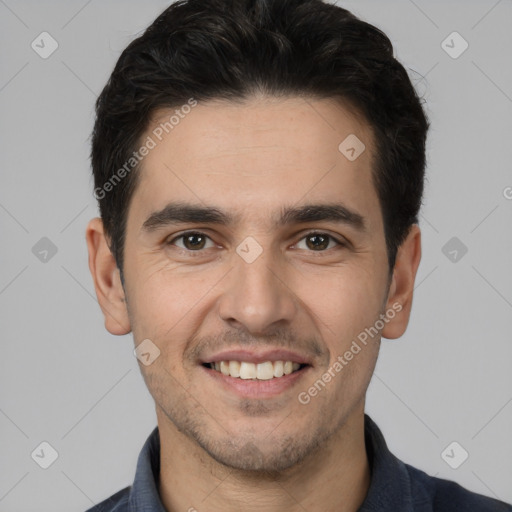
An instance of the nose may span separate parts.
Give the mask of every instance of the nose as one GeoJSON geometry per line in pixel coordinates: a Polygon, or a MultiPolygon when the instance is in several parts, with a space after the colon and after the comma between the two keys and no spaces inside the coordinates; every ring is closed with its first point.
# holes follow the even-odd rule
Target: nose
{"type": "Polygon", "coordinates": [[[264,249],[262,253],[253,261],[249,263],[237,254],[233,255],[234,269],[226,275],[225,287],[220,298],[219,313],[222,319],[231,324],[237,324],[253,334],[262,334],[276,326],[290,324],[296,312],[297,304],[297,298],[293,292],[291,283],[287,281],[287,275],[277,258],[271,254],[270,249],[264,249]]]}

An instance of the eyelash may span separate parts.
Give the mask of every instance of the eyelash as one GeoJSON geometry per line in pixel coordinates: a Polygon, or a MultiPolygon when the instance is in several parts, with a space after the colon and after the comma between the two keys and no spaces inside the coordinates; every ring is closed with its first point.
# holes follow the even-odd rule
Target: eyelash
{"type": "MultiPolygon", "coordinates": [[[[313,235],[320,235],[328,238],[332,241],[336,242],[340,248],[348,245],[337,238],[327,233],[319,231],[312,231],[305,234],[301,237],[299,241],[303,240],[303,239],[313,235]]],[[[171,240],[166,243],[166,245],[173,245],[173,242],[184,238],[191,235],[198,235],[203,236],[211,240],[211,237],[210,237],[204,233],[197,231],[187,231],[175,237],[171,240]]],[[[182,252],[185,252],[189,255],[196,256],[196,254],[199,255],[205,251],[205,249],[199,249],[195,251],[184,248],[178,247],[182,252]]],[[[325,253],[337,247],[318,251],[311,250],[307,252],[318,253],[325,253]]]]}

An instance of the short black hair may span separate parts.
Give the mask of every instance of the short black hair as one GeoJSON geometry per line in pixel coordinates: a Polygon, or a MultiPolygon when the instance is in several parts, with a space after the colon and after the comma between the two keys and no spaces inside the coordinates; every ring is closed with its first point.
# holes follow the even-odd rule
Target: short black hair
{"type": "Polygon", "coordinates": [[[193,101],[223,100],[242,102],[258,92],[277,97],[296,96],[337,99],[358,112],[372,129],[376,144],[372,174],[382,213],[390,274],[394,267],[397,250],[407,235],[412,224],[417,223],[422,199],[426,161],[425,148],[429,122],[406,70],[394,57],[392,43],[380,29],[356,17],[346,9],[318,0],[179,0],[163,11],[141,36],[132,41],[121,54],[107,83],[96,102],[96,118],[92,135],[91,161],[95,185],[95,193],[111,250],[122,275],[124,243],[128,208],[136,186],[139,164],[132,158],[157,109],[178,107],[193,101]]]}

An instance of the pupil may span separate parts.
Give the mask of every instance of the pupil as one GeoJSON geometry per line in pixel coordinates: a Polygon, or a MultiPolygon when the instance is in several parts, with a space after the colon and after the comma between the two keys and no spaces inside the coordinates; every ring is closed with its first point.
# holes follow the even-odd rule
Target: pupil
{"type": "Polygon", "coordinates": [[[318,244],[312,243],[313,248],[326,248],[328,245],[328,243],[326,243],[328,239],[328,238],[321,235],[310,235],[312,236],[308,237],[308,240],[316,239],[320,239],[323,241],[318,244]]]}
{"type": "Polygon", "coordinates": [[[201,246],[204,241],[204,238],[199,234],[191,234],[186,237],[186,245],[189,244],[192,248],[196,248],[199,246],[201,246]],[[202,241],[198,243],[194,243],[190,241],[196,238],[202,239],[202,241]]]}

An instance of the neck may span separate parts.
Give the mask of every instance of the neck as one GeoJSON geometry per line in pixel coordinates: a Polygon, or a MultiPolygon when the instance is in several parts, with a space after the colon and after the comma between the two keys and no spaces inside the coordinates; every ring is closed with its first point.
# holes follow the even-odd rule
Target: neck
{"type": "Polygon", "coordinates": [[[362,409],[347,419],[342,428],[331,436],[323,445],[299,464],[277,475],[242,471],[219,464],[191,439],[179,432],[163,413],[157,410],[161,446],[160,461],[159,494],[167,512],[190,511],[229,512],[243,510],[249,512],[265,510],[269,512],[320,510],[327,512],[356,512],[363,502],[370,484],[370,469],[366,452],[364,436],[364,413],[362,409]]]}

